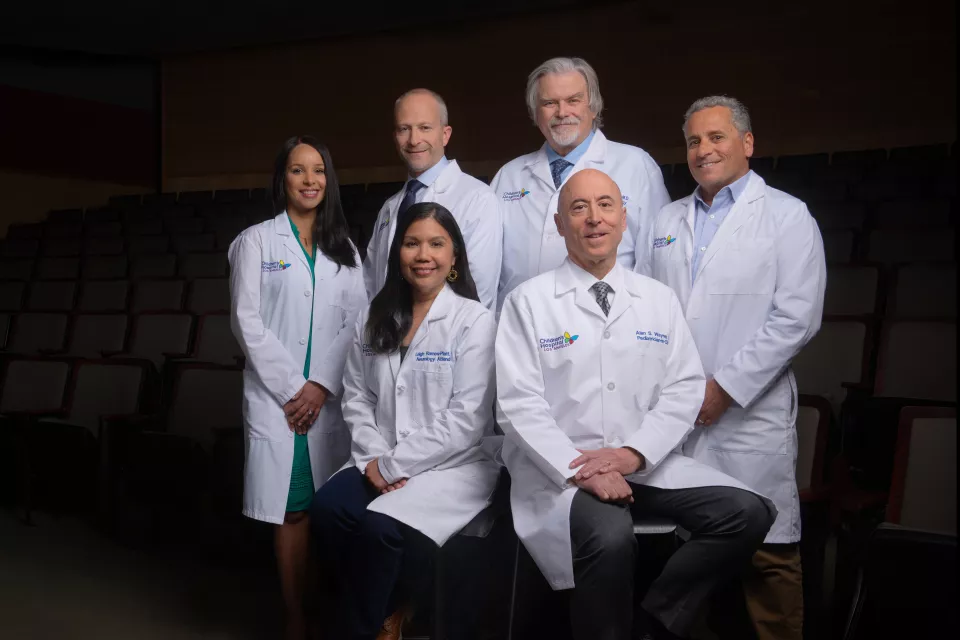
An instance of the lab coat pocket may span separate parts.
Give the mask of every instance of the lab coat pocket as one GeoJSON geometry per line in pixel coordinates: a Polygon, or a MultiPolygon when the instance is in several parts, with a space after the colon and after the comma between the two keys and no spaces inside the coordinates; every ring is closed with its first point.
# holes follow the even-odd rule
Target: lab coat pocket
{"type": "Polygon", "coordinates": [[[747,453],[763,455],[781,455],[787,453],[790,439],[785,417],[785,404],[790,402],[788,386],[780,385],[774,388],[748,410],[733,406],[727,409],[719,421],[712,426],[702,427],[708,448],[714,450],[747,453]]]}
{"type": "Polygon", "coordinates": [[[770,238],[743,239],[739,244],[723,247],[712,261],[705,267],[704,272],[709,273],[708,280],[710,284],[708,290],[711,294],[724,295],[772,295],[776,284],[776,262],[774,256],[774,241],[770,238]]]}
{"type": "Polygon", "coordinates": [[[411,394],[409,408],[411,420],[418,426],[428,426],[433,422],[435,413],[446,408],[452,395],[453,377],[449,364],[441,363],[417,362],[412,364],[409,374],[409,387],[411,394]]]}

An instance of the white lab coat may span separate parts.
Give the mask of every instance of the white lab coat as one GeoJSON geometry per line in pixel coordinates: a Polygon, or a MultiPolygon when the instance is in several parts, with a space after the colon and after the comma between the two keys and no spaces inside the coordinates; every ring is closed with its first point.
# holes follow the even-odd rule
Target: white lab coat
{"type": "Polygon", "coordinates": [[[499,466],[481,447],[483,439],[493,435],[494,365],[494,341],[497,329],[492,312],[477,302],[460,297],[445,285],[421,323],[401,364],[399,351],[390,355],[373,353],[363,339],[369,309],[356,320],[354,344],[348,356],[344,376],[343,413],[352,438],[351,458],[347,465],[363,472],[371,459],[378,457],[379,470],[387,483],[408,477],[405,487],[377,497],[367,508],[387,515],[423,533],[441,546],[491,503],[499,475],[499,466]]]}
{"type": "Polygon", "coordinates": [[[760,176],[751,173],[744,191],[723,221],[699,262],[695,281],[691,284],[691,260],[694,249],[695,200],[692,194],[665,207],[657,218],[652,263],[653,277],[673,288],[682,305],[708,378],[713,377],[734,399],[730,407],[713,426],[697,427],[684,446],[685,453],[744,482],[754,490],[772,498],[779,514],[765,541],[769,543],[791,543],[800,540],[800,515],[795,473],[797,454],[797,388],[789,362],[819,330],[826,282],[824,250],[818,227],[802,201],[767,186],[760,176]]]}
{"type": "MultiPolygon", "coordinates": [[[[500,207],[496,196],[489,186],[462,171],[455,160],[447,165],[431,185],[422,190],[421,202],[435,202],[442,205],[452,213],[457,222],[464,240],[471,273],[476,284],[479,300],[488,308],[493,309],[500,274],[503,230],[500,207]]],[[[386,201],[379,212],[373,234],[369,240],[364,266],[364,274],[368,297],[371,301],[385,283],[389,250],[396,231],[398,209],[403,197],[404,188],[386,201]]]]}
{"type": "MultiPolygon", "coordinates": [[[[538,151],[514,159],[500,169],[491,184],[501,202],[505,232],[503,236],[503,263],[500,275],[498,310],[502,307],[506,295],[521,283],[537,275],[558,267],[567,256],[565,242],[556,229],[554,214],[558,212],[559,189],[554,187],[545,144],[538,151]]],[[[593,168],[608,174],[618,185],[627,211],[627,229],[618,250],[618,261],[629,269],[633,269],[637,258],[634,244],[638,234],[648,235],[658,211],[670,201],[659,167],[649,155],[640,148],[607,140],[601,131],[597,130],[586,152],[570,171],[567,179],[580,169],[593,168]]]]}
{"type": "Polygon", "coordinates": [[[248,228],[230,245],[232,328],[245,356],[243,414],[246,443],[243,513],[249,517],[277,524],[283,523],[294,455],[294,434],[289,428],[282,408],[306,383],[303,372],[310,329],[311,308],[313,313],[311,368],[309,379],[322,385],[331,392],[307,435],[314,484],[318,489],[349,457],[349,437],[340,410],[343,369],[355,319],[366,301],[359,255],[357,268],[340,267],[318,250],[315,261],[315,287],[311,281],[309,266],[285,212],[275,218],[248,228]]]}
{"type": "Polygon", "coordinates": [[[508,296],[502,309],[496,343],[498,423],[506,433],[502,455],[512,478],[511,499],[515,530],[553,589],[574,588],[569,518],[576,486],[567,482],[577,471],[567,468],[583,449],[630,446],[646,458],[645,469],[626,478],[631,482],[672,489],[712,486],[747,488],[728,476],[675,452],[689,433],[702,402],[705,382],[699,358],[676,297],[666,286],[617,265],[605,279],[616,292],[607,318],[588,289],[596,279],[566,260],[562,266],[522,284],[508,296]]]}

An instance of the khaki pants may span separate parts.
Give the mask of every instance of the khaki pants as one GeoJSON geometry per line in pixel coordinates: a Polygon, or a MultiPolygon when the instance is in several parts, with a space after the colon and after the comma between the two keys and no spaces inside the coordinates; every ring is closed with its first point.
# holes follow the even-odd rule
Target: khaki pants
{"type": "Polygon", "coordinates": [[[743,576],[743,588],[748,612],[759,640],[802,640],[803,608],[802,573],[799,544],[763,544],[753,557],[752,565],[743,576]]]}

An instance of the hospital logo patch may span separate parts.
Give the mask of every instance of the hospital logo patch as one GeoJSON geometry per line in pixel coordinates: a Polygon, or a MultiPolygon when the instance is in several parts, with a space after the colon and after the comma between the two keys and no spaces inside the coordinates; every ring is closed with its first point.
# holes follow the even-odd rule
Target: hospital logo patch
{"type": "Polygon", "coordinates": [[[379,226],[377,230],[378,232],[383,230],[385,227],[389,225],[390,219],[388,215],[387,217],[379,226]]]}
{"type": "Polygon", "coordinates": [[[669,234],[665,237],[655,238],[653,245],[653,249],[666,247],[675,242],[677,238],[669,234]]]}
{"type": "Polygon", "coordinates": [[[654,342],[666,345],[669,345],[669,335],[653,331],[646,331],[636,330],[636,340],[639,341],[654,342]]]}
{"type": "Polygon", "coordinates": [[[363,356],[372,357],[377,355],[367,343],[361,343],[362,353],[363,356]]]}
{"type": "Polygon", "coordinates": [[[506,202],[510,202],[519,201],[527,195],[529,195],[530,191],[525,189],[526,188],[522,188],[518,191],[507,191],[502,194],[502,201],[506,202]]]}
{"type": "Polygon", "coordinates": [[[283,271],[291,267],[292,265],[282,260],[273,262],[263,261],[262,264],[262,272],[266,273],[283,271]]]}
{"type": "Polygon", "coordinates": [[[539,346],[541,351],[553,351],[565,348],[573,345],[578,340],[579,336],[578,334],[572,335],[568,332],[564,332],[562,336],[547,338],[541,338],[539,341],[539,346]]]}

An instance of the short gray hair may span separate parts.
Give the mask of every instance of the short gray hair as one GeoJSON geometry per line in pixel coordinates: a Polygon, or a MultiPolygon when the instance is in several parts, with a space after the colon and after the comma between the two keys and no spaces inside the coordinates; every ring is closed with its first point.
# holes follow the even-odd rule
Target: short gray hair
{"type": "Polygon", "coordinates": [[[684,117],[683,132],[686,137],[686,126],[691,116],[695,113],[705,109],[716,107],[726,107],[731,111],[732,121],[739,134],[741,137],[748,132],[752,132],[752,128],[749,113],[745,105],[734,97],[722,95],[714,95],[701,98],[695,101],[687,110],[684,117]]]}
{"type": "Polygon", "coordinates": [[[416,88],[408,91],[401,95],[395,102],[394,112],[395,114],[401,102],[409,96],[423,94],[432,96],[438,104],[440,114],[441,126],[448,126],[448,110],[445,101],[437,92],[424,88],[416,88]]]}
{"type": "Polygon", "coordinates": [[[526,92],[526,99],[529,115],[536,124],[536,115],[539,99],[539,79],[548,74],[562,74],[576,71],[582,75],[586,81],[588,94],[588,105],[590,109],[596,116],[592,128],[597,129],[602,126],[601,114],[603,107],[603,100],[600,93],[598,77],[594,69],[584,59],[576,57],[557,57],[546,61],[535,69],[528,77],[526,92]]]}

